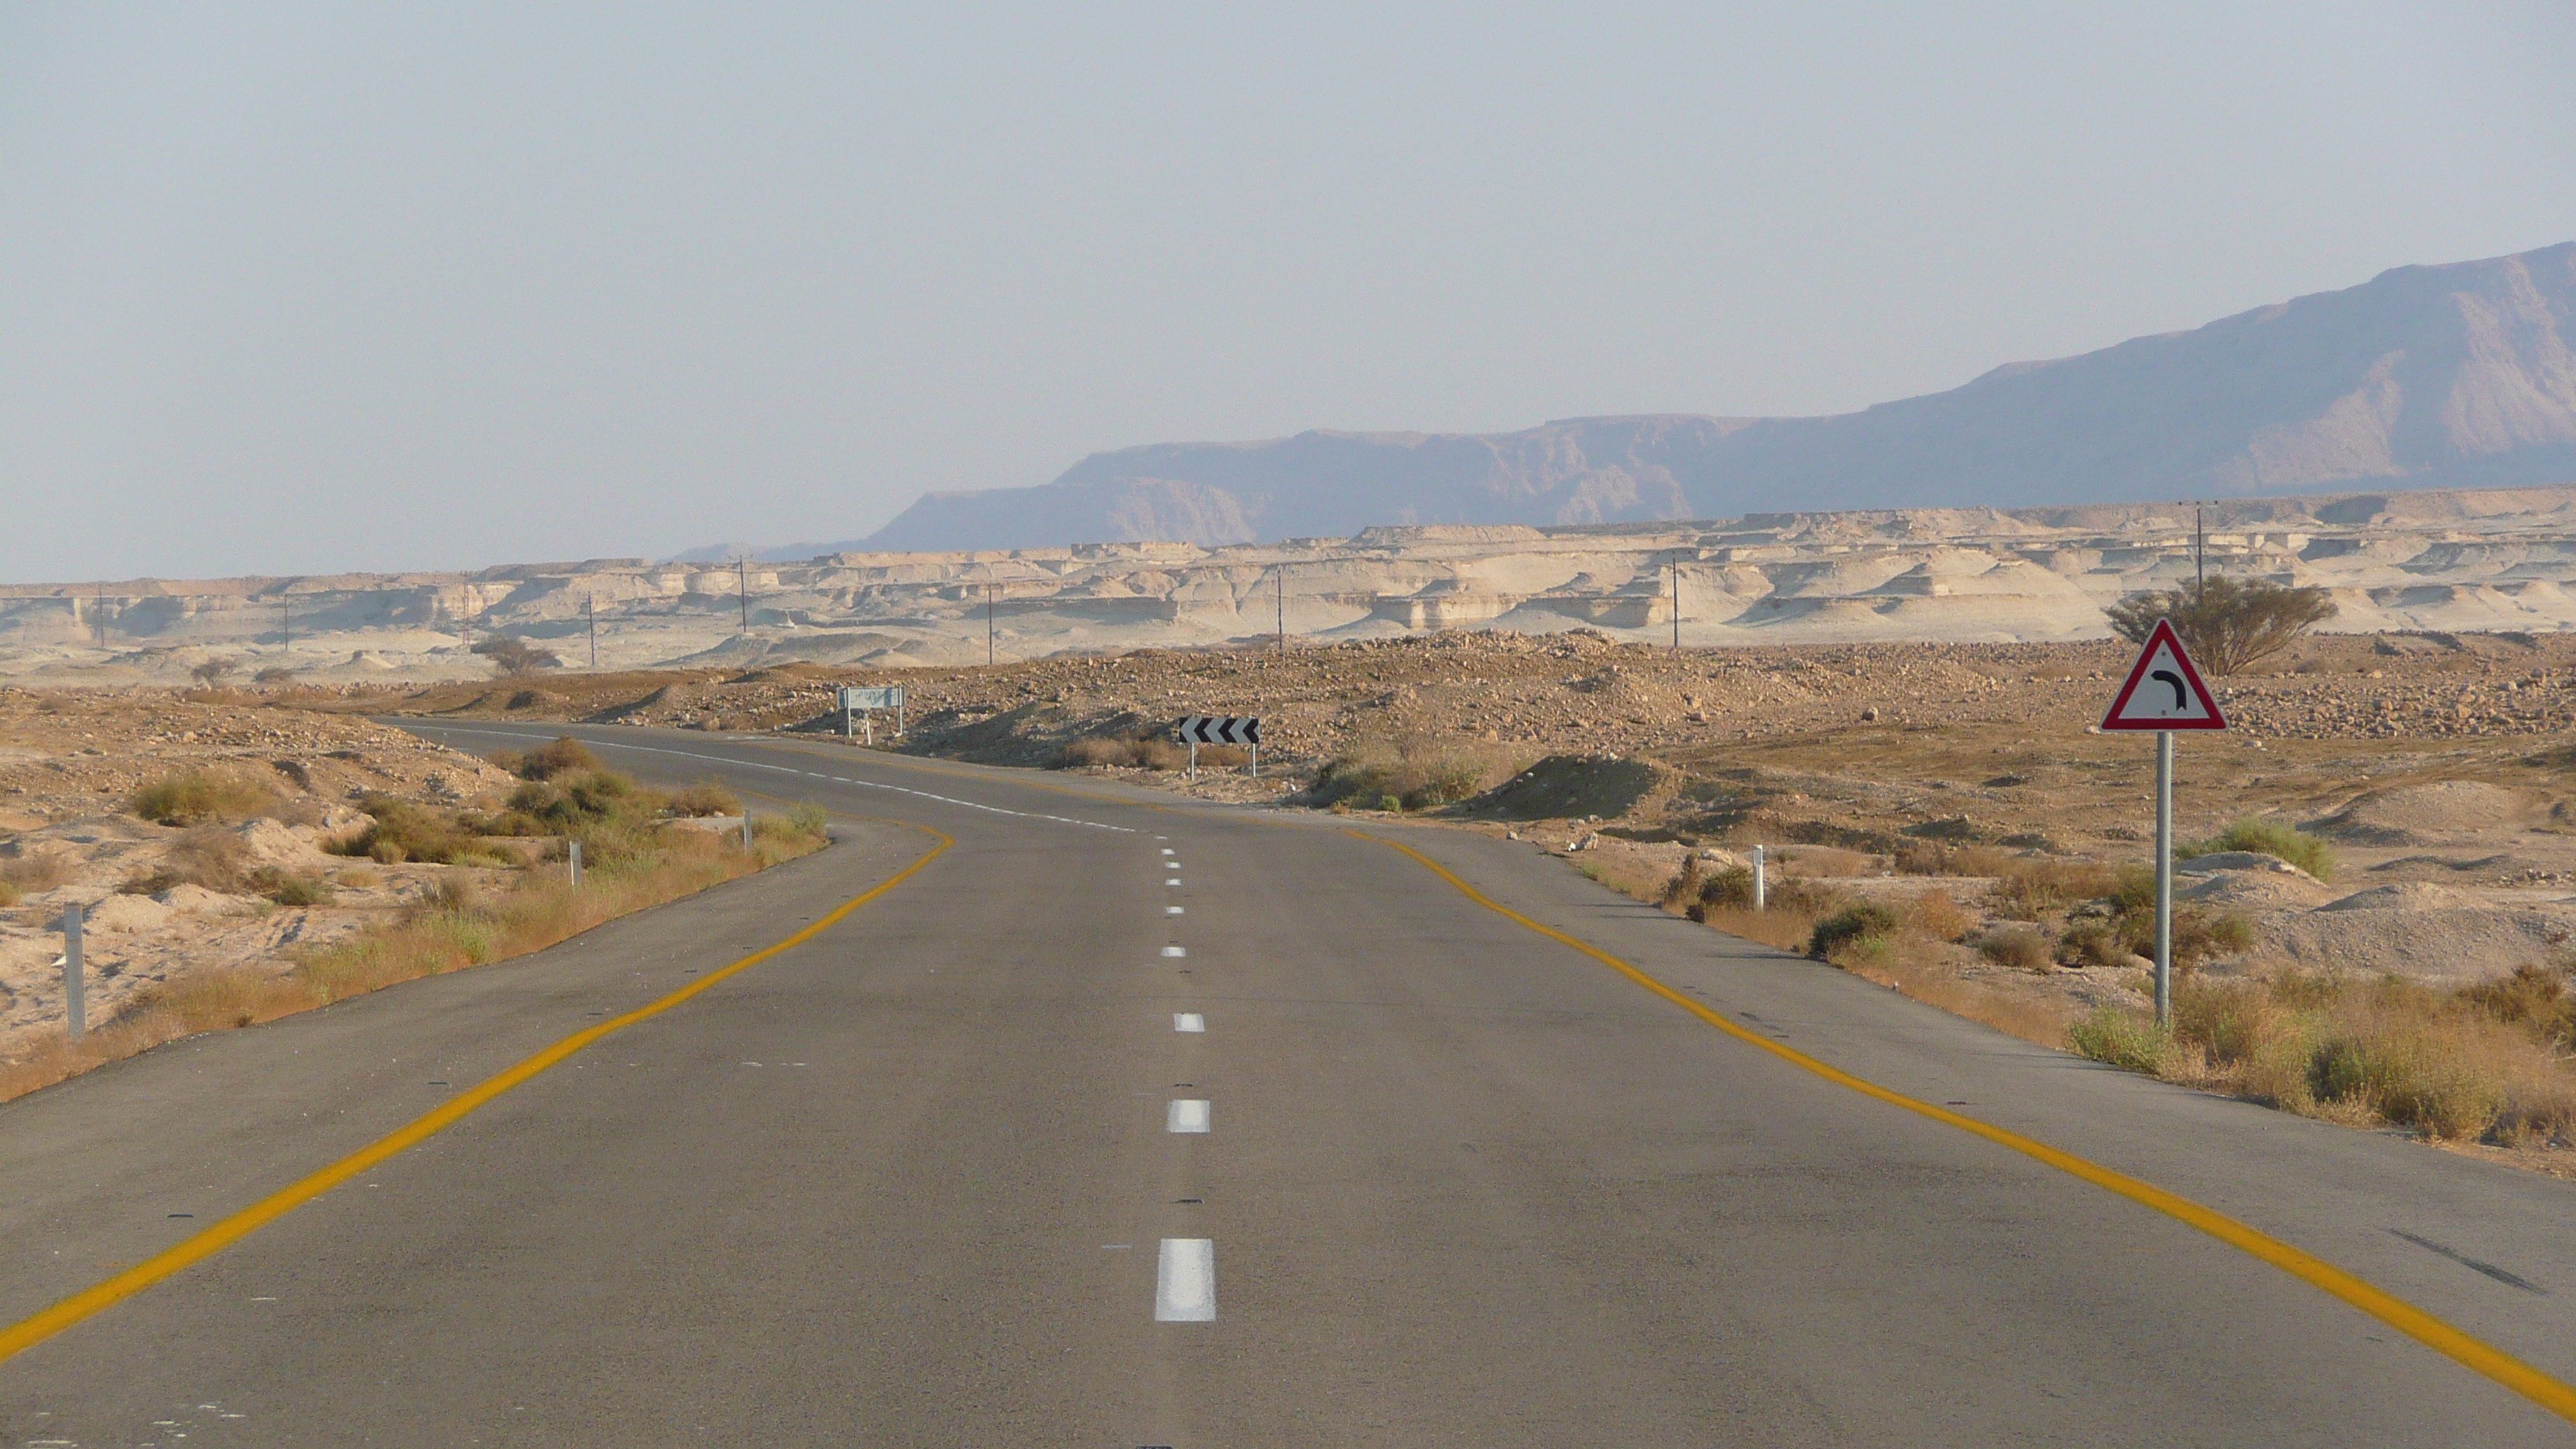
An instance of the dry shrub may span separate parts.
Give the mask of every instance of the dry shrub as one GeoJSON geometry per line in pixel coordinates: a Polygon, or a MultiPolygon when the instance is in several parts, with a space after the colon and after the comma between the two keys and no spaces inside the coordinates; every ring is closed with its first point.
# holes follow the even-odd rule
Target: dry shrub
{"type": "Polygon", "coordinates": [[[578,771],[597,771],[602,767],[599,759],[579,741],[569,736],[563,736],[524,752],[502,750],[486,756],[489,762],[525,780],[546,781],[558,775],[578,771]]]}
{"type": "Polygon", "coordinates": [[[2177,844],[2174,854],[2179,861],[2219,852],[2240,851],[2268,854],[2301,868],[2320,881],[2331,880],[2335,865],[2334,857],[2324,842],[2282,823],[2250,817],[2236,821],[2212,839],[2177,844]]]}
{"type": "Polygon", "coordinates": [[[743,807],[739,798],[719,783],[710,780],[696,782],[669,793],[666,798],[665,813],[678,817],[695,818],[739,816],[743,807]]]}
{"type": "Polygon", "coordinates": [[[21,903],[22,894],[14,884],[4,879],[0,879],[0,909],[14,908],[21,903]]]}
{"type": "Polygon", "coordinates": [[[1934,841],[1908,840],[1898,846],[1893,857],[1896,870],[1905,874],[1981,877],[2004,877],[2021,861],[2010,852],[1994,846],[1973,844],[1946,844],[1934,841]]]}
{"type": "Polygon", "coordinates": [[[68,852],[57,850],[27,850],[22,854],[0,861],[0,882],[19,894],[38,893],[53,889],[74,879],[77,869],[68,852]]]}
{"type": "Polygon", "coordinates": [[[1480,793],[1488,779],[1504,769],[1474,754],[1407,742],[1390,751],[1380,748],[1354,750],[1327,760],[1307,794],[1311,801],[1326,805],[1348,803],[1359,808],[1422,810],[1458,803],[1480,793]]]}
{"type": "MultiPolygon", "coordinates": [[[[2058,944],[2061,957],[2076,965],[2121,966],[2133,956],[2153,956],[2155,921],[2151,883],[2144,901],[2116,897],[2112,914],[2084,916],[2069,923],[2058,944]]],[[[2206,963],[2250,949],[2253,939],[2251,923],[2233,912],[2214,912],[2187,903],[2174,905],[2172,916],[2172,960],[2176,973],[2188,975],[2206,963]]]]}
{"type": "Polygon", "coordinates": [[[1933,890],[1916,895],[1905,907],[1904,918],[1907,927],[1938,941],[1953,942],[1964,939],[1974,928],[1975,922],[1945,891],[1933,890]]]}
{"type": "Polygon", "coordinates": [[[2505,975],[2457,989],[2459,1000],[2500,1022],[2522,1027],[2541,1042],[2563,1051],[2576,1044],[2576,994],[2567,989],[2566,974],[2560,967],[2526,964],[2505,975]]]}
{"type": "Polygon", "coordinates": [[[1784,873],[1793,864],[1800,874],[1813,877],[1844,878],[1877,874],[1877,858],[1860,852],[1831,847],[1800,847],[1793,857],[1782,851],[1780,862],[1784,873]]]}
{"type": "Polygon", "coordinates": [[[1894,909],[1878,902],[1862,901],[1845,906],[1819,920],[1811,932],[1808,947],[1809,953],[1820,958],[1832,958],[1837,951],[1857,947],[1866,942],[1891,937],[1903,926],[1903,920],[1894,909]]]}
{"type": "Polygon", "coordinates": [[[2133,867],[2123,869],[2088,863],[2006,857],[1993,871],[1998,881],[1990,899],[1996,913],[2015,920],[2036,921],[2048,913],[2093,900],[2132,894],[2141,880],[2152,905],[2153,873],[2133,867]]]}
{"type": "Polygon", "coordinates": [[[1692,918],[1718,931],[1790,952],[1803,952],[1812,935],[1816,917],[1803,911],[1775,909],[1756,911],[1744,906],[1700,907],[1692,918]]]}
{"type": "Polygon", "coordinates": [[[1908,929],[1857,938],[1836,948],[1829,958],[1835,966],[1921,1001],[2028,1041],[2062,1049],[2069,1035],[2069,1013],[2061,1000],[2014,994],[1961,976],[1952,958],[1953,950],[1908,929]]]}
{"type": "Polygon", "coordinates": [[[1056,768],[1109,767],[1125,767],[1135,764],[1134,742],[1128,739],[1095,737],[1074,740],[1065,745],[1056,763],[1056,768]]]}
{"type": "Polygon", "coordinates": [[[1703,881],[1701,863],[1696,856],[1687,856],[1681,869],[1664,886],[1657,903],[1665,910],[1679,912],[1699,903],[1703,881]]]}
{"type": "Polygon", "coordinates": [[[687,895],[807,853],[820,843],[820,811],[791,811],[755,833],[754,849],[687,830],[667,832],[658,853],[591,872],[578,893],[558,874],[519,877],[508,890],[487,893],[456,877],[446,878],[431,899],[392,924],[295,956],[287,971],[224,967],[189,973],[139,994],[110,1020],[73,1043],[58,1030],[40,1035],[20,1058],[0,1062],[0,1102],[196,1032],[252,1025],[404,981],[539,950],[618,916],[687,895]]]}
{"type": "Polygon", "coordinates": [[[248,849],[240,837],[220,826],[201,826],[186,832],[169,847],[160,863],[150,871],[127,879],[118,889],[126,894],[156,894],[185,883],[220,892],[240,890],[248,860],[248,849]]]}
{"type": "Polygon", "coordinates": [[[2285,971],[2272,977],[2218,981],[2189,977],[2175,986],[2173,1031],[2160,1035],[2143,1012],[2104,1008],[2074,1040],[2088,1056],[2185,1083],[2228,1091],[2299,1113],[2357,1123],[2386,1122],[2445,1139],[2486,1141],[2500,1145],[2569,1144],[2576,1139],[2576,1069],[2553,1045],[2549,1020],[2522,1014],[2537,989],[2509,977],[2450,992],[2393,977],[2374,980],[2285,971]]]}
{"type": "Polygon", "coordinates": [[[163,825],[184,827],[210,823],[235,823],[276,813],[284,802],[276,790],[263,782],[202,770],[191,770],[163,777],[139,787],[129,799],[129,809],[140,818],[163,825]]]}
{"type": "Polygon", "coordinates": [[[2039,931],[2026,926],[2016,926],[1996,929],[1985,934],[1977,943],[1978,951],[1989,960],[2001,965],[2034,972],[2046,970],[2054,961],[2050,943],[2039,931]]]}
{"type": "MultiPolygon", "coordinates": [[[[1852,897],[1843,890],[1808,879],[1788,877],[1768,880],[1765,887],[1765,907],[1818,917],[1830,914],[1851,903],[1852,897]]],[[[1747,899],[1750,893],[1748,872],[1747,899]]]]}
{"type": "Polygon", "coordinates": [[[368,796],[359,803],[372,820],[357,836],[325,846],[334,853],[371,859],[382,865],[410,862],[449,864],[481,861],[491,857],[480,849],[476,834],[464,826],[456,815],[388,796],[368,796]]]}

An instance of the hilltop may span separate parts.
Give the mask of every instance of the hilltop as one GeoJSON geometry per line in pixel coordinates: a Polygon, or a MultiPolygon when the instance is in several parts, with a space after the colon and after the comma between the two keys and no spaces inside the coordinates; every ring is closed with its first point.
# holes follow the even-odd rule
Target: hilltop
{"type": "Polygon", "coordinates": [[[926,495],[857,548],[877,551],[1030,548],[1102,541],[1179,540],[1211,546],[1302,536],[1343,536],[1376,524],[1577,525],[1727,517],[1796,503],[1803,508],[1998,507],[2277,495],[2359,487],[2456,488],[2576,483],[2576,242],[2493,259],[2392,269],[2361,285],[2255,309],[2185,332],[2137,338],[2078,357],[2003,365],[1958,388],[1837,416],[1808,418],[1610,417],[1566,420],[1503,435],[1310,431],[1265,442],[1163,443],[1091,455],[1045,486],[926,495]]]}

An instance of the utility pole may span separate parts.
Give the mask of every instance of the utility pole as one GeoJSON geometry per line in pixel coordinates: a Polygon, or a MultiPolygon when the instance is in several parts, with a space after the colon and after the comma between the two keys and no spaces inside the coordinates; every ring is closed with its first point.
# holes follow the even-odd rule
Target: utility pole
{"type": "Polygon", "coordinates": [[[1671,590],[1672,610],[1672,649],[1677,652],[1679,645],[1680,602],[1679,595],[1679,581],[1680,567],[1678,561],[1673,565],[1671,590]]]}
{"type": "Polygon", "coordinates": [[[1284,625],[1284,581],[1286,566],[1283,562],[1278,567],[1275,578],[1276,591],[1278,648],[1283,657],[1287,650],[1286,635],[1284,625]]]}
{"type": "Polygon", "coordinates": [[[594,673],[598,667],[595,604],[595,594],[586,594],[585,611],[589,643],[589,666],[594,673]]]}
{"type": "Polygon", "coordinates": [[[106,612],[106,597],[102,584],[96,591],[94,614],[94,624],[98,645],[103,649],[107,643],[106,612]]]}
{"type": "Polygon", "coordinates": [[[737,558],[738,574],[738,594],[741,610],[741,634],[746,637],[748,633],[747,570],[748,557],[737,558]]]}
{"type": "Polygon", "coordinates": [[[995,629],[994,616],[995,586],[989,582],[987,586],[988,604],[988,668],[994,664],[994,651],[995,629]]]}
{"type": "Polygon", "coordinates": [[[2194,603],[2198,603],[2205,588],[2205,553],[2204,506],[2195,504],[2195,580],[2194,603]]]}

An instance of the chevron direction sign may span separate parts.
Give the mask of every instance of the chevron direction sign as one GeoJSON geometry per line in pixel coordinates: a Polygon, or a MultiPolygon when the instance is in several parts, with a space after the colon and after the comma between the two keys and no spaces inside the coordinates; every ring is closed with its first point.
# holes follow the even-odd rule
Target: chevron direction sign
{"type": "Polygon", "coordinates": [[[1246,717],[1192,716],[1184,719],[1178,728],[1181,742],[1193,745],[1228,745],[1257,746],[1260,742],[1260,719],[1246,717]]]}

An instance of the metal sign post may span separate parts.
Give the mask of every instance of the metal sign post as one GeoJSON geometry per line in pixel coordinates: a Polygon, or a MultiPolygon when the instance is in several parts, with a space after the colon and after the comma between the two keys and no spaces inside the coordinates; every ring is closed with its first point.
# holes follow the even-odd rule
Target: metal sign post
{"type": "Polygon", "coordinates": [[[853,735],[852,717],[855,712],[863,716],[862,724],[867,734],[867,743],[873,745],[873,710],[892,708],[898,713],[898,737],[903,731],[903,713],[906,702],[906,692],[904,686],[854,687],[844,686],[838,692],[839,704],[844,716],[844,738],[853,735]]]}
{"type": "Polygon", "coordinates": [[[2172,786],[2175,730],[2225,730],[2227,722],[2169,620],[2158,620],[2100,724],[2103,731],[2151,731],[2157,734],[2156,775],[2156,920],[2154,946],[2154,996],[2158,1028],[2170,1028],[2172,1000],[2172,917],[2173,859],[2172,786]]]}
{"type": "Polygon", "coordinates": [[[1260,741],[1260,720],[1256,717],[1190,716],[1181,721],[1177,730],[1178,738],[1190,748],[1190,777],[1195,778],[1197,751],[1201,745],[1230,745],[1251,747],[1251,771],[1257,779],[1257,752],[1260,741]]]}

